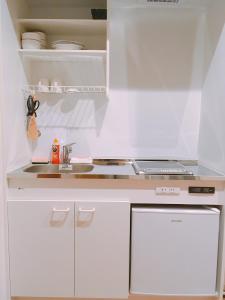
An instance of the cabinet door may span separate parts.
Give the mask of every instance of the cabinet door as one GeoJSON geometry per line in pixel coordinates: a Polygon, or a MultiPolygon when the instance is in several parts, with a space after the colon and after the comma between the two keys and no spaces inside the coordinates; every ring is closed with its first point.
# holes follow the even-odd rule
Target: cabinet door
{"type": "Polygon", "coordinates": [[[76,204],[76,220],[75,251],[75,293],[76,297],[94,298],[128,298],[129,274],[129,241],[130,219],[130,207],[128,202],[81,202],[76,204]]]}
{"type": "Polygon", "coordinates": [[[36,201],[13,201],[8,203],[9,229],[10,270],[11,284],[11,296],[55,297],[70,297],[74,296],[74,203],[70,202],[36,201]]]}

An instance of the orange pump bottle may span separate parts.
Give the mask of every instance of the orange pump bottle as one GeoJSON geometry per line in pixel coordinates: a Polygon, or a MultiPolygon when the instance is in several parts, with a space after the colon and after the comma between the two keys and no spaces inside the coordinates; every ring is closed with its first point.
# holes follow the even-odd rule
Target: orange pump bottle
{"type": "Polygon", "coordinates": [[[55,138],[52,145],[51,160],[52,164],[60,164],[60,147],[59,140],[56,138],[55,138]]]}

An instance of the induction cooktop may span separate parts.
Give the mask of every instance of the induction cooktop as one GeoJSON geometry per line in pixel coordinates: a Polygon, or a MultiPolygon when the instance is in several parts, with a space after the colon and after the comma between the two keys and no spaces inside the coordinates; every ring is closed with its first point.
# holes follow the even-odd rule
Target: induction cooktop
{"type": "Polygon", "coordinates": [[[153,175],[193,175],[192,171],[186,169],[182,164],[177,161],[159,160],[161,161],[151,160],[136,160],[133,164],[134,169],[136,173],[136,174],[153,175]]]}

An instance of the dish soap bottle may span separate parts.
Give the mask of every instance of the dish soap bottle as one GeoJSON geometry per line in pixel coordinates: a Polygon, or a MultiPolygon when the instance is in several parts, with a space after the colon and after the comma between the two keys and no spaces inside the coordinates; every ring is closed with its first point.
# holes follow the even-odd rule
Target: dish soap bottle
{"type": "Polygon", "coordinates": [[[56,137],[53,142],[52,147],[51,160],[52,164],[60,164],[60,146],[59,141],[56,137]]]}

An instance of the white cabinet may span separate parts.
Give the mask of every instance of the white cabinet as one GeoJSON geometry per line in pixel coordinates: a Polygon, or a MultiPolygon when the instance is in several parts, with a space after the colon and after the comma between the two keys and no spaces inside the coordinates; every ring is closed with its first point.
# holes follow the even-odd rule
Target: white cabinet
{"type": "Polygon", "coordinates": [[[9,229],[10,270],[11,292],[11,296],[17,296],[54,297],[72,297],[74,294],[74,202],[24,201],[14,201],[8,203],[9,229]]]}
{"type": "Polygon", "coordinates": [[[130,207],[129,202],[80,202],[76,204],[72,201],[43,201],[12,201],[8,202],[9,232],[10,267],[11,296],[54,297],[72,297],[105,298],[127,298],[129,287],[129,241],[130,207]]]}
{"type": "Polygon", "coordinates": [[[96,203],[90,202],[78,202],[76,207],[75,262],[76,267],[75,280],[75,285],[76,297],[95,298],[128,298],[129,268],[129,243],[130,207],[128,202],[100,202],[96,203]]]}

